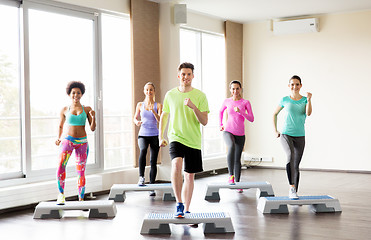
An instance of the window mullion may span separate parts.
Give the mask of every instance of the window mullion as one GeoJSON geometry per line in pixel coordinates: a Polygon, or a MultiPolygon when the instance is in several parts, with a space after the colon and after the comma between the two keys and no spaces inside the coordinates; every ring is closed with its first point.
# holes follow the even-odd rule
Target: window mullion
{"type": "Polygon", "coordinates": [[[23,12],[23,18],[21,22],[23,30],[22,43],[22,50],[23,60],[22,58],[23,65],[21,73],[21,100],[22,124],[22,155],[23,175],[28,176],[31,172],[31,124],[30,101],[30,86],[29,82],[30,78],[29,55],[29,31],[28,12],[28,8],[22,8],[23,12]]]}
{"type": "Polygon", "coordinates": [[[99,169],[104,170],[104,137],[103,126],[104,122],[103,113],[102,84],[103,77],[102,70],[102,63],[103,65],[102,56],[102,14],[98,14],[96,17],[95,32],[95,54],[96,58],[95,62],[96,70],[95,74],[96,74],[95,80],[96,96],[95,100],[96,118],[100,120],[97,122],[96,137],[95,141],[96,143],[96,162],[98,163],[99,169]]]}

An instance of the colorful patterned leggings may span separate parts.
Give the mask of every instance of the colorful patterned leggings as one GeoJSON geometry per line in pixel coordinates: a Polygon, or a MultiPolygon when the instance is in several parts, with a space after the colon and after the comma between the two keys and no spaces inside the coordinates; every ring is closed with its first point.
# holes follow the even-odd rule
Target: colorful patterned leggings
{"type": "Polygon", "coordinates": [[[76,138],[69,136],[62,140],[60,148],[60,161],[59,166],[57,170],[57,179],[59,191],[60,193],[64,193],[65,182],[66,174],[66,166],[71,155],[73,150],[75,150],[76,160],[76,167],[78,178],[78,186],[79,200],[83,200],[85,191],[85,171],[89,148],[87,140],[87,137],[80,138],[76,138]]]}

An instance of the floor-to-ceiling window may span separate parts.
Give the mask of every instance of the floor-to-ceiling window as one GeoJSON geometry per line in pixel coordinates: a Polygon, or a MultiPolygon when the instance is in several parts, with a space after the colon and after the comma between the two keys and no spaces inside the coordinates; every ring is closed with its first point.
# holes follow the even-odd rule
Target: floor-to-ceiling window
{"type": "Polygon", "coordinates": [[[132,94],[131,75],[130,34],[130,23],[127,18],[123,18],[118,16],[106,15],[102,15],[102,43],[103,73],[103,106],[104,128],[104,149],[105,169],[110,169],[124,167],[132,167],[133,159],[133,148],[132,141],[133,137],[132,122],[132,94]],[[123,31],[116,31],[120,29],[123,31]]]}
{"type": "MultiPolygon", "coordinates": [[[[83,14],[69,11],[70,15],[66,15],[57,8],[41,10],[29,8],[28,11],[29,80],[30,97],[31,135],[31,148],[32,170],[55,168],[57,158],[55,157],[58,148],[54,143],[57,136],[59,124],[59,113],[63,107],[71,104],[70,98],[66,93],[66,87],[69,81],[81,81],[86,86],[86,91],[81,100],[81,103],[86,106],[90,106],[95,110],[94,93],[94,83],[96,79],[94,72],[95,65],[94,26],[95,17],[91,14],[83,14]]],[[[95,143],[94,134],[87,129],[89,148],[88,164],[95,164],[95,143]]],[[[74,164],[75,160],[72,154],[69,165],[74,164]]]]}
{"type": "Polygon", "coordinates": [[[193,86],[203,91],[206,95],[208,100],[210,112],[208,118],[208,124],[203,127],[202,142],[202,149],[204,158],[218,156],[225,154],[225,148],[221,133],[219,130],[219,109],[225,97],[225,45],[224,36],[221,35],[186,29],[180,29],[180,62],[192,62],[195,66],[195,77],[193,81],[193,86]]]}
{"type": "Polygon", "coordinates": [[[0,2],[0,30],[1,34],[0,41],[0,176],[7,177],[18,177],[22,175],[21,146],[21,123],[20,100],[20,72],[19,49],[20,45],[19,24],[19,8],[18,4],[9,2],[0,2]]]}

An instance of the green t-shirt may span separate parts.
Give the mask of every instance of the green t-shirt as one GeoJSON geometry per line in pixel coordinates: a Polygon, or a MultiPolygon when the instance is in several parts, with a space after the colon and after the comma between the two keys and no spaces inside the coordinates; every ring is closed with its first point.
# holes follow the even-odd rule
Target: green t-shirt
{"type": "Polygon", "coordinates": [[[282,131],[282,134],[284,134],[295,137],[304,136],[305,136],[305,130],[304,126],[306,118],[306,111],[307,97],[303,97],[299,100],[292,100],[289,95],[281,99],[280,106],[284,108],[285,110],[284,123],[282,131]]]}
{"type": "Polygon", "coordinates": [[[178,142],[195,149],[201,149],[201,135],[200,124],[196,117],[196,116],[192,109],[184,105],[184,99],[189,98],[201,112],[209,112],[208,102],[205,94],[199,90],[195,88],[188,92],[184,93],[180,92],[177,88],[173,88],[166,93],[165,98],[163,104],[163,111],[169,114],[169,123],[168,134],[169,142],[178,142]]]}

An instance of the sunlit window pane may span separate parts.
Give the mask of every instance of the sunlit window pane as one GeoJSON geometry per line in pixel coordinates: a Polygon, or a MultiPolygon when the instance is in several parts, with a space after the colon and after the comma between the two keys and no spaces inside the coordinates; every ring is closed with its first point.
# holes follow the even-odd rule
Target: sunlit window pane
{"type": "Polygon", "coordinates": [[[130,23],[128,18],[102,15],[102,43],[103,75],[103,103],[104,125],[104,150],[105,168],[109,169],[121,167],[133,166],[133,146],[132,141],[133,137],[132,108],[131,62],[130,45],[130,23]]]}
{"type": "MultiPolygon", "coordinates": [[[[93,20],[36,10],[29,10],[29,37],[30,59],[30,95],[31,117],[31,146],[32,170],[40,169],[53,168],[57,167],[59,149],[54,143],[58,135],[59,119],[59,114],[62,108],[71,104],[71,101],[65,90],[68,82],[73,80],[85,83],[86,91],[80,103],[86,106],[91,106],[94,110],[94,91],[93,87],[94,75],[94,67],[93,20]]],[[[90,130],[87,122],[86,126],[88,136],[89,148],[88,164],[95,163],[95,152],[94,135],[90,130]]],[[[76,163],[74,157],[71,157],[69,165],[76,163]]]]}
{"type": "Polygon", "coordinates": [[[225,44],[224,37],[210,34],[202,33],[202,89],[206,94],[208,99],[210,112],[208,118],[209,120],[207,125],[203,129],[204,156],[207,156],[221,154],[225,153],[224,141],[223,141],[221,133],[219,130],[219,110],[223,102],[225,94],[225,75],[226,77],[225,68],[225,44]]]}
{"type": "Polygon", "coordinates": [[[190,30],[182,29],[180,31],[180,62],[192,62],[195,66],[195,77],[192,85],[205,93],[208,99],[210,112],[208,118],[208,124],[203,128],[202,141],[202,152],[204,157],[211,157],[225,154],[225,146],[218,124],[219,109],[225,97],[225,46],[224,37],[222,36],[190,30]]]}
{"type": "Polygon", "coordinates": [[[189,62],[193,64],[195,68],[194,73],[195,77],[192,83],[193,87],[194,87],[201,90],[202,89],[201,84],[201,71],[202,73],[201,67],[202,69],[201,62],[201,33],[199,32],[189,30],[181,29],[180,32],[180,62],[189,62]]]}
{"type": "Polygon", "coordinates": [[[19,43],[18,8],[8,6],[0,5],[0,29],[1,33],[0,40],[0,174],[4,173],[19,172],[21,171],[21,123],[20,119],[19,84],[19,43]]]}

